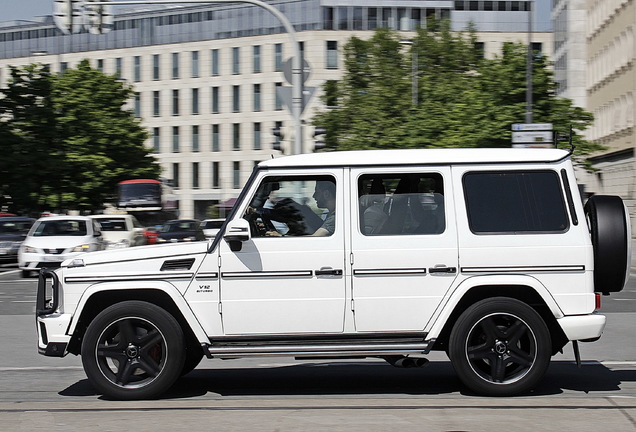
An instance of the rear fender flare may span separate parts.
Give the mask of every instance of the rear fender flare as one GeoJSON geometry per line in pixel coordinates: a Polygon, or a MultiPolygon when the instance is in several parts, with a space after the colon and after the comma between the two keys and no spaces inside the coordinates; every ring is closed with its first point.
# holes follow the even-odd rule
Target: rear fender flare
{"type": "MultiPolygon", "coordinates": [[[[447,294],[425,330],[429,339],[436,339],[448,323],[449,318],[464,297],[472,290],[486,289],[492,287],[516,286],[529,288],[535,291],[541,298],[555,318],[560,318],[565,315],[545,286],[532,276],[518,275],[486,275],[484,276],[474,276],[463,280],[453,289],[447,294]]],[[[511,292],[510,297],[515,298],[515,293],[511,292]]]]}

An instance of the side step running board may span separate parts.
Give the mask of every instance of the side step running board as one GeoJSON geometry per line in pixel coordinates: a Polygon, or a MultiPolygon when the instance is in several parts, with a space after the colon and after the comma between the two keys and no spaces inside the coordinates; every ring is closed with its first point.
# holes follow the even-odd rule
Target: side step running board
{"type": "Polygon", "coordinates": [[[275,356],[322,357],[373,356],[427,354],[430,350],[434,341],[421,341],[417,343],[396,343],[340,344],[311,344],[299,345],[295,344],[263,345],[252,344],[240,346],[234,345],[204,345],[204,351],[209,358],[229,358],[275,356]]]}

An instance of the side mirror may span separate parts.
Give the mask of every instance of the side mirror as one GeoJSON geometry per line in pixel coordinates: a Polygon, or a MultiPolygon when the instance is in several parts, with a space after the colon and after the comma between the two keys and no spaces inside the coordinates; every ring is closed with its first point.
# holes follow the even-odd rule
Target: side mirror
{"type": "Polygon", "coordinates": [[[224,239],[227,242],[243,242],[251,240],[251,235],[249,223],[247,220],[240,218],[230,222],[225,230],[224,239]]]}
{"type": "Polygon", "coordinates": [[[101,231],[95,231],[93,235],[95,238],[96,236],[96,238],[101,236],[102,235],[101,231]]]}

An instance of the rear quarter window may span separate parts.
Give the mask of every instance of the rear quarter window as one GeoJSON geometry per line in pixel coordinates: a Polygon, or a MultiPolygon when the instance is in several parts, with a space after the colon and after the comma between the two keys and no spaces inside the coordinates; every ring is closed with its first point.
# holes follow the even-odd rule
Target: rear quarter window
{"type": "Polygon", "coordinates": [[[569,221],[558,175],[553,171],[502,171],[498,172],[473,172],[465,174],[463,181],[470,230],[476,234],[554,233],[565,232],[569,227],[569,221]]]}

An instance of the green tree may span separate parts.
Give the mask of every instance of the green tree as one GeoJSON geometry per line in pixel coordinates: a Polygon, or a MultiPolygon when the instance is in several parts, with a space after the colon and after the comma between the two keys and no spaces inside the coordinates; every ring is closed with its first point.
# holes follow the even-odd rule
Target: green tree
{"type": "MultiPolygon", "coordinates": [[[[325,86],[323,100],[330,107],[315,115],[311,123],[327,127],[326,143],[328,147],[339,150],[384,148],[502,147],[511,147],[511,127],[513,123],[524,123],[526,107],[526,70],[527,48],[522,44],[505,43],[501,54],[493,59],[484,59],[478,45],[475,30],[471,26],[464,32],[451,32],[449,20],[429,22],[428,28],[420,29],[408,45],[401,44],[399,34],[385,29],[378,30],[368,42],[354,37],[344,47],[345,72],[342,79],[325,86]],[[417,84],[416,102],[411,99],[411,86],[414,78],[417,84]]],[[[533,121],[553,123],[558,131],[566,134],[571,124],[575,131],[583,131],[592,123],[592,115],[577,107],[569,100],[556,97],[556,86],[547,59],[536,52],[533,61],[533,121]]],[[[580,134],[575,134],[574,141],[577,146],[577,154],[583,155],[599,149],[599,145],[583,140],[580,134]]]]}
{"type": "Polygon", "coordinates": [[[118,181],[131,178],[158,178],[161,169],[144,145],[148,135],[131,111],[124,107],[133,94],[132,87],[118,81],[115,76],[109,76],[91,67],[86,59],[75,68],[53,76],[39,66],[12,69],[12,78],[0,104],[0,115],[7,120],[0,130],[0,138],[10,151],[4,165],[0,167],[9,180],[2,186],[4,195],[11,196],[13,208],[18,211],[38,211],[46,208],[96,210],[115,195],[118,181]]]}

